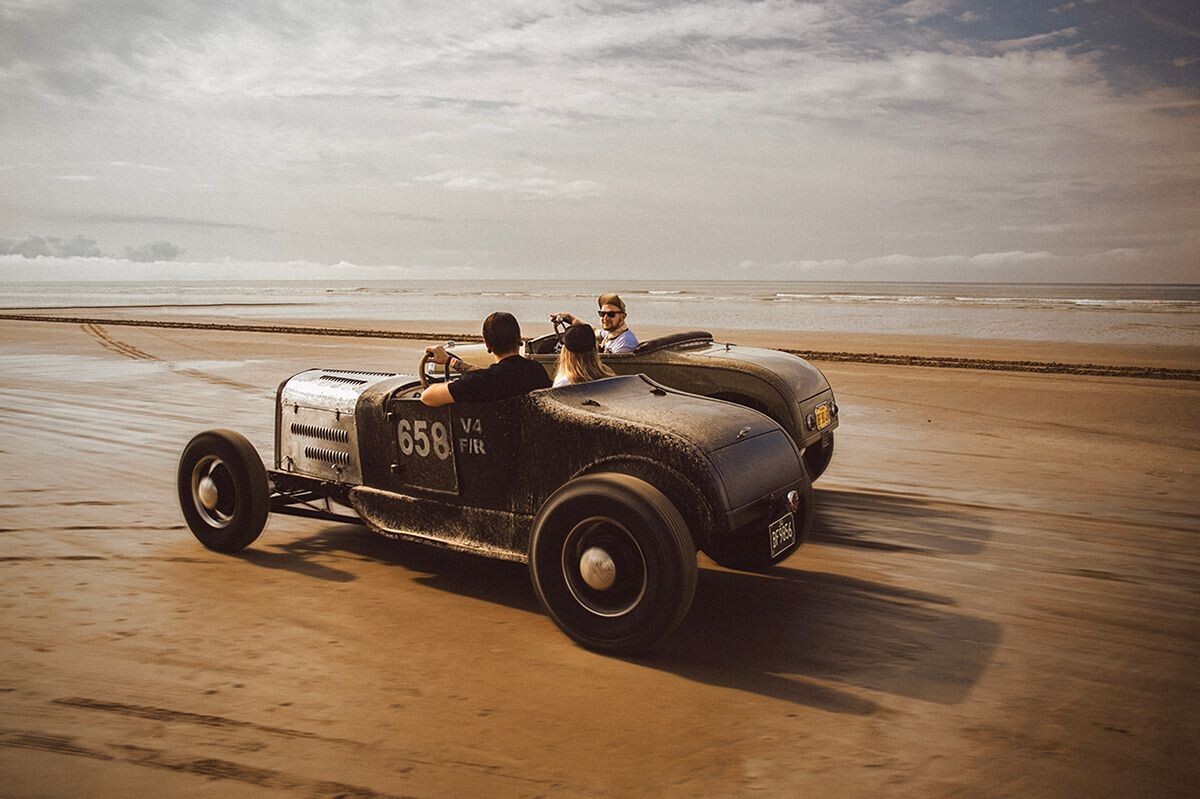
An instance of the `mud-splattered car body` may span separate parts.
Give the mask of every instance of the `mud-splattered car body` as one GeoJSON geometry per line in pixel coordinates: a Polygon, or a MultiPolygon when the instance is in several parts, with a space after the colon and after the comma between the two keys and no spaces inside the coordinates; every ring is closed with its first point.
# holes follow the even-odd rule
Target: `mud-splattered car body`
{"type": "Polygon", "coordinates": [[[269,512],[362,523],[380,534],[529,564],[536,591],[559,627],[585,646],[606,651],[635,651],[666,635],[685,615],[694,589],[697,549],[732,567],[763,568],[784,560],[801,545],[812,520],[812,491],[798,447],[776,422],[752,409],[663,387],[643,376],[623,376],[492,402],[428,407],[419,402],[420,384],[411,376],[310,369],[280,384],[276,402],[275,457],[269,470],[246,440],[229,431],[209,431],[194,438],[181,458],[178,478],[181,507],[191,529],[208,548],[233,552],[256,540],[269,512]],[[335,502],[356,512],[335,511],[335,502]]]}
{"type": "MultiPolygon", "coordinates": [[[[833,453],[834,431],[839,426],[839,411],[832,388],[821,371],[803,358],[776,350],[715,342],[710,332],[694,331],[643,341],[633,353],[602,355],[603,362],[619,375],[644,373],[656,382],[694,394],[728,400],[765,413],[780,424],[803,451],[810,478],[815,480],[826,470],[833,453]]],[[[553,378],[561,333],[553,333],[528,340],[523,354],[543,364],[553,378]]],[[[456,345],[446,348],[474,365],[486,366],[490,357],[482,345],[456,345]]]]}

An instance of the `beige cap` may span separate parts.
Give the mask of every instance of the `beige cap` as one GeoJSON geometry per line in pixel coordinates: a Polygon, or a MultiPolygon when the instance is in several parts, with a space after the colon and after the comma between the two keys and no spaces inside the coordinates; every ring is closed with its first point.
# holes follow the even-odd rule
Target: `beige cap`
{"type": "Polygon", "coordinates": [[[602,307],[609,304],[617,306],[623,314],[626,312],[625,304],[618,294],[614,293],[600,294],[598,300],[598,307],[602,307]]]}

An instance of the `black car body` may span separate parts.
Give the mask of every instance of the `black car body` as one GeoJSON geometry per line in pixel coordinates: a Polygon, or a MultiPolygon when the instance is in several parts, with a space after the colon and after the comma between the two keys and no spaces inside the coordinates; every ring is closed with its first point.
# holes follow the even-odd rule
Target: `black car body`
{"type": "Polygon", "coordinates": [[[208,431],[195,437],[181,456],[177,483],[183,515],[202,544],[219,551],[237,551],[256,540],[270,512],[361,522],[381,534],[529,564],[535,590],[558,625],[581,644],[602,651],[633,652],[661,638],[684,617],[694,592],[697,549],[734,568],[766,568],[793,554],[812,524],[813,496],[800,451],[791,438],[773,419],[745,407],[664,387],[643,376],[623,376],[492,402],[428,407],[419,402],[420,384],[410,376],[335,370],[307,370],[280,384],[276,402],[275,455],[269,471],[250,443],[232,431],[208,431]],[[354,509],[354,516],[333,510],[332,502],[354,509]]]}

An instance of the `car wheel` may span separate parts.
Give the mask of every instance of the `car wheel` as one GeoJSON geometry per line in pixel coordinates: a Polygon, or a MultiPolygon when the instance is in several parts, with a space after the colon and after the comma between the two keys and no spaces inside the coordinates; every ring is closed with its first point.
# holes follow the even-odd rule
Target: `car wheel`
{"type": "Polygon", "coordinates": [[[531,576],[537,595],[557,625],[569,636],[588,649],[612,653],[631,653],[646,648],[673,630],[686,615],[694,595],[697,571],[695,549],[685,522],[677,509],[657,488],[638,478],[622,474],[604,473],[580,477],[564,485],[546,501],[534,521],[529,557],[531,576]]]}
{"type": "Polygon", "coordinates": [[[805,466],[810,480],[814,481],[823,474],[831,461],[834,449],[834,438],[831,432],[828,439],[828,446],[821,446],[820,442],[806,448],[803,455],[805,466]]]}
{"type": "Polygon", "coordinates": [[[227,430],[212,430],[196,435],[186,446],[180,458],[177,478],[178,494],[183,515],[191,531],[204,546],[212,550],[229,553],[241,550],[256,540],[263,529],[270,509],[270,488],[264,465],[253,445],[243,435],[227,430]]]}
{"type": "Polygon", "coordinates": [[[712,560],[724,567],[746,571],[762,571],[778,564],[795,554],[812,524],[814,512],[814,494],[810,480],[801,491],[801,507],[795,514],[796,544],[772,557],[765,524],[754,528],[751,535],[730,536],[718,541],[711,542],[703,550],[712,560]]]}

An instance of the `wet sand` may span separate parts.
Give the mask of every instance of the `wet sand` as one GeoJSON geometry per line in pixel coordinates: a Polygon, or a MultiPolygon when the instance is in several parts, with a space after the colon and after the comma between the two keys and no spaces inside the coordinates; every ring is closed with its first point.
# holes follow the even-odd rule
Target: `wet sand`
{"type": "MultiPolygon", "coordinates": [[[[818,519],[809,544],[766,576],[726,571],[703,558],[695,604],[681,628],[652,656],[627,660],[595,655],[572,645],[539,610],[524,567],[384,540],[359,527],[276,516],[255,546],[234,558],[205,551],[183,526],[174,493],[175,459],[191,434],[217,425],[242,431],[269,457],[274,390],[280,379],[310,365],[412,370],[422,342],[0,320],[0,610],[0,796],[170,796],[797,796],[801,794],[927,796],[1187,796],[1200,778],[1200,616],[1196,611],[1200,582],[1200,385],[1194,382],[821,362],[843,410],[833,465],[818,485],[818,519]]],[[[1072,345],[1079,362],[1195,367],[1187,352],[1165,358],[1072,345]]],[[[997,357],[957,341],[915,342],[945,355],[997,357]]],[[[889,352],[904,342],[892,339],[805,348],[889,352]]]]}

